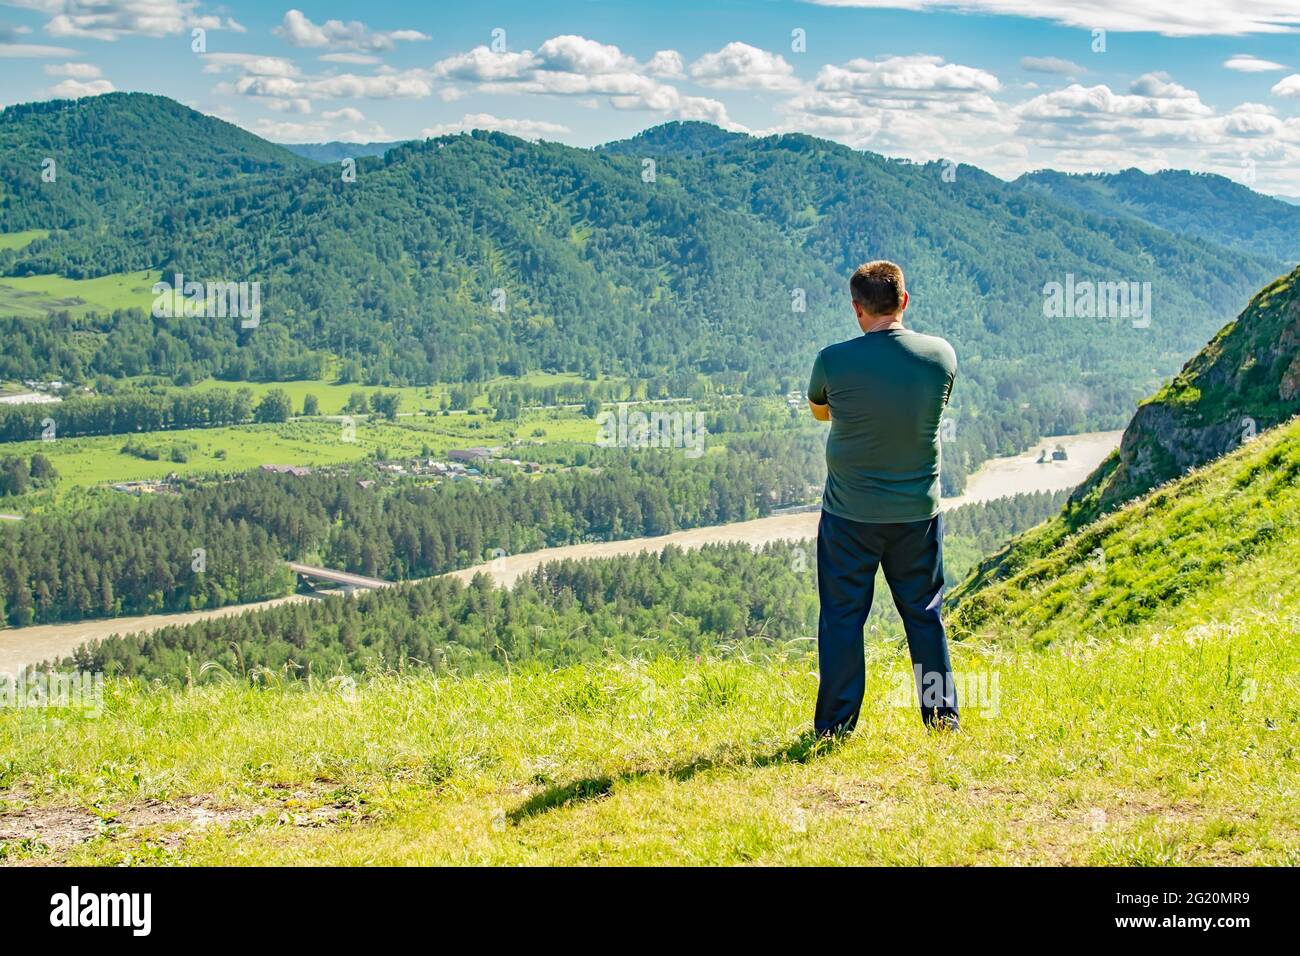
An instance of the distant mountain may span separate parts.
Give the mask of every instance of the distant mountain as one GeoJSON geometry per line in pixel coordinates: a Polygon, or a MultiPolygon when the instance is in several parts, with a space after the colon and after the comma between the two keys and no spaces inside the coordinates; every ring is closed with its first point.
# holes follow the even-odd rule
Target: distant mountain
{"type": "MultiPolygon", "coordinates": [[[[132,372],[261,379],[307,372],[326,355],[343,355],[353,376],[376,382],[476,381],[538,369],[632,375],[676,396],[700,387],[770,393],[802,387],[816,349],[855,333],[845,278],[863,260],[884,256],[904,263],[913,297],[910,325],[952,339],[962,365],[952,411],[955,435],[945,450],[946,493],[958,489],[963,473],[992,454],[1022,450],[1044,435],[1116,426],[1283,265],[1273,256],[1178,235],[1133,216],[1096,213],[972,168],[900,162],[802,134],[754,138],[698,123],[670,123],[595,151],[483,131],[394,146],[381,156],[358,157],[357,180],[160,97],[113,94],[70,103],[10,108],[0,121],[0,142],[22,147],[0,153],[0,231],[56,227],[54,235],[0,253],[0,274],[98,275],[150,268],[211,281],[258,281],[262,290],[262,324],[250,333],[231,320],[162,322],[131,334],[132,372]],[[1144,289],[1150,322],[1108,310],[1051,312],[1046,294],[1052,282],[1144,289]],[[35,173],[42,151],[62,156],[72,172],[47,191],[35,173]]],[[[13,319],[2,329],[16,377],[70,377],[69,368],[96,370],[89,345],[71,354],[64,342],[86,343],[88,327],[13,319]]]]}
{"type": "Polygon", "coordinates": [[[406,141],[359,143],[347,143],[339,141],[331,141],[323,143],[283,144],[284,148],[304,158],[321,163],[329,163],[340,162],[345,159],[366,156],[381,156],[390,149],[406,141]]]}
{"type": "Polygon", "coordinates": [[[668,155],[681,157],[696,156],[722,149],[749,138],[743,134],[730,132],[708,123],[696,121],[675,121],[650,128],[630,138],[612,142],[596,147],[599,151],[618,154],[650,157],[668,155]]]}
{"type": "Polygon", "coordinates": [[[1046,191],[1055,198],[1088,212],[1105,216],[1134,218],[1185,237],[1196,237],[1229,248],[1265,255],[1289,265],[1300,263],[1300,210],[1276,197],[1263,195],[1222,176],[1171,170],[1148,174],[1134,168],[1119,173],[1074,175],[1051,171],[1029,173],[1016,180],[1018,184],[1046,191]]]}
{"type": "Polygon", "coordinates": [[[1279,195],[1272,197],[1287,203],[1295,205],[1300,205],[1300,196],[1286,196],[1279,195]]]}

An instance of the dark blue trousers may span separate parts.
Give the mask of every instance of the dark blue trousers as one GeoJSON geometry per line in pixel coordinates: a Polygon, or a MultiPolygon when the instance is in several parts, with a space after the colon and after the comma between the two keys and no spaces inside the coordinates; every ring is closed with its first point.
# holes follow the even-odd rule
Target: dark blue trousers
{"type": "Polygon", "coordinates": [[[817,542],[818,585],[820,604],[818,641],[820,676],[814,727],[820,733],[846,733],[852,730],[859,716],[865,689],[863,629],[873,601],[874,583],[878,567],[882,568],[904,625],[917,686],[922,718],[927,723],[957,723],[957,700],[941,609],[944,586],[942,558],[942,516],[909,523],[862,523],[822,511],[817,542]]]}

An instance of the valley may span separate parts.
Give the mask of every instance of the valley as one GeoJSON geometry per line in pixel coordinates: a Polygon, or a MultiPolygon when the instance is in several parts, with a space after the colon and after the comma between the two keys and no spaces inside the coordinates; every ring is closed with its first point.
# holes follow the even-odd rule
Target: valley
{"type": "MultiPolygon", "coordinates": [[[[670,533],[660,536],[552,547],[519,554],[508,554],[447,574],[467,584],[477,575],[486,575],[497,587],[510,588],[517,580],[552,562],[589,560],[658,552],[668,547],[690,549],[712,544],[740,543],[756,549],[779,541],[797,541],[815,538],[819,511],[808,510],[670,533]]],[[[277,606],[286,601],[311,599],[300,595],[210,610],[84,621],[75,623],[0,629],[0,673],[17,673],[21,668],[70,655],[81,645],[114,636],[147,634],[163,628],[277,606]]],[[[1069,454],[1069,461],[1038,465],[1033,453],[990,461],[972,477],[967,493],[958,499],[944,500],[945,509],[1023,494],[1071,489],[1118,445],[1120,432],[1046,437],[1041,444],[1053,449],[1060,447],[1069,454]]]]}
{"type": "Polygon", "coordinates": [[[1300,209],[1218,175],[1172,170],[1073,174],[1043,168],[1008,180],[967,164],[902,160],[801,132],[750,133],[680,118],[590,148],[452,125],[400,143],[284,145],[162,95],[114,93],[6,106],[0,128],[0,677],[92,679],[93,706],[0,706],[0,863],[117,865],[486,864],[1297,865],[1295,753],[1300,737],[1294,678],[1300,665],[1300,209]],[[851,738],[819,739],[809,732],[819,672],[816,536],[828,431],[808,414],[808,371],[820,349],[858,334],[846,279],[860,263],[886,255],[905,265],[908,328],[945,337],[958,357],[951,399],[939,419],[945,594],[931,565],[925,612],[946,622],[962,711],[960,732],[930,733],[919,724],[904,621],[880,579],[864,626],[867,702],[851,738]],[[257,320],[206,306],[232,284],[256,290],[257,320]],[[156,308],[154,283],[196,282],[195,309],[156,308]],[[1107,304],[1132,290],[1141,290],[1136,316],[1107,304]],[[322,579],[393,585],[343,592],[322,579]]]}

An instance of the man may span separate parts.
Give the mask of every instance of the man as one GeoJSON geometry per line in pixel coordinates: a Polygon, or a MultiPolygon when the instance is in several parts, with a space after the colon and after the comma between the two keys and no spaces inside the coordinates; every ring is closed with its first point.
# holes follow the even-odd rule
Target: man
{"type": "Polygon", "coordinates": [[[956,730],[958,723],[957,703],[941,609],[943,587],[939,425],[956,376],[956,354],[945,340],[906,329],[902,321],[909,302],[901,268],[890,261],[872,261],[856,269],[849,284],[861,336],[823,349],[815,359],[807,395],[814,418],[832,423],[826,447],[827,476],[817,542],[820,682],[815,715],[815,731],[825,735],[849,733],[859,717],[865,686],[863,628],[872,604],[877,567],[882,567],[905,628],[919,694],[922,718],[928,726],[956,730]]]}

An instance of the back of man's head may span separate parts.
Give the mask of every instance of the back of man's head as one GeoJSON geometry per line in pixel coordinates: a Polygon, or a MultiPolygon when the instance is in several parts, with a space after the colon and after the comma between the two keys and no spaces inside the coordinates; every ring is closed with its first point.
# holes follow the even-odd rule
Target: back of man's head
{"type": "Polygon", "coordinates": [[[896,314],[904,304],[906,293],[903,272],[898,265],[887,260],[876,260],[860,265],[849,281],[853,301],[869,316],[884,316],[896,314]]]}

